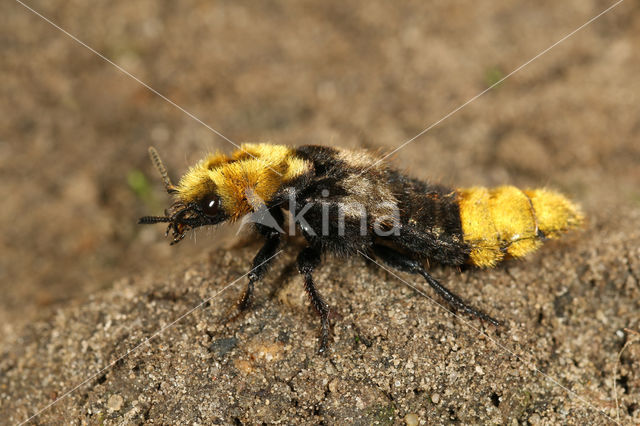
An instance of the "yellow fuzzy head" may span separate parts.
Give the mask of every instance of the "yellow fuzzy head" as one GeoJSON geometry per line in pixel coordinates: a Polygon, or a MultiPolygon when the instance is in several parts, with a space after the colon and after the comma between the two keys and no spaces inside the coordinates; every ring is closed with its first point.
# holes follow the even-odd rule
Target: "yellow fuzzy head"
{"type": "Polygon", "coordinates": [[[164,216],[146,216],[139,219],[140,224],[150,224],[162,222],[169,223],[167,233],[172,232],[173,240],[171,244],[175,244],[184,238],[186,231],[200,226],[217,224],[226,221],[234,221],[255,209],[256,210],[269,202],[283,185],[311,170],[311,164],[297,157],[292,149],[285,146],[262,144],[245,144],[230,156],[219,153],[209,155],[188,170],[177,185],[173,185],[161,160],[154,148],[149,149],[151,159],[161,175],[167,192],[174,196],[174,203],[166,210],[164,216]]]}
{"type": "Polygon", "coordinates": [[[312,167],[309,163],[295,156],[292,149],[283,145],[260,144],[244,144],[230,156],[219,153],[209,155],[189,170],[181,179],[177,187],[176,197],[184,204],[192,203],[216,195],[220,200],[221,207],[230,220],[234,221],[250,212],[257,203],[266,203],[271,199],[282,185],[303,174],[312,167]]]}

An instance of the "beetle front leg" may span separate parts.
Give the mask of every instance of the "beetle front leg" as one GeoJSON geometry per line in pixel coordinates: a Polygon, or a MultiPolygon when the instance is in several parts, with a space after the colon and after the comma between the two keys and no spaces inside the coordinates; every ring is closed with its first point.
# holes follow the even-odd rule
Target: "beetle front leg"
{"type": "MultiPolygon", "coordinates": [[[[227,315],[226,323],[237,318],[241,314],[251,307],[253,298],[253,294],[255,283],[261,280],[265,275],[277,252],[281,239],[280,231],[273,227],[264,225],[260,223],[255,223],[255,228],[257,232],[265,238],[265,242],[254,258],[252,264],[252,268],[248,275],[249,282],[243,295],[238,302],[237,307],[237,312],[232,316],[227,315]]],[[[271,208],[268,212],[275,220],[277,225],[281,228],[284,221],[284,216],[281,209],[277,208],[271,208]]]]}

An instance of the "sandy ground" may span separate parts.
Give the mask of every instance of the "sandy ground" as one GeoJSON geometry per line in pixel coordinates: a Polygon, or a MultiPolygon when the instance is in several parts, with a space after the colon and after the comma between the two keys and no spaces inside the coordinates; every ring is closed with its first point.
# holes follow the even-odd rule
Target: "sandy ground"
{"type": "MultiPolygon", "coordinates": [[[[317,318],[308,311],[289,249],[259,292],[258,307],[248,316],[225,328],[217,321],[241,290],[232,288],[42,414],[37,421],[140,422],[211,421],[253,423],[264,421],[337,423],[350,417],[363,423],[417,421],[609,423],[619,418],[621,423],[640,423],[640,343],[632,343],[639,328],[640,60],[633,52],[640,41],[640,7],[628,0],[397,152],[392,162],[415,176],[456,186],[514,184],[524,187],[550,186],[580,202],[589,219],[585,229],[549,245],[525,262],[510,262],[493,271],[433,271],[450,287],[509,323],[505,330],[487,328],[488,338],[409,289],[393,276],[359,260],[329,259],[319,275],[320,285],[337,312],[332,350],[327,358],[315,356],[317,318]],[[611,385],[617,377],[618,405],[611,385]]],[[[155,144],[175,178],[210,149],[232,150],[232,145],[116,69],[16,2],[0,6],[0,196],[2,200],[0,244],[0,409],[3,419],[23,420],[245,272],[256,247],[238,243],[232,228],[203,232],[176,247],[168,247],[161,228],[135,226],[137,216],[160,213],[167,202],[145,150],[155,144]]],[[[235,142],[268,141],[297,145],[314,143],[388,151],[405,142],[614,3],[605,1],[525,2],[343,2],[118,2],[29,2],[31,6],[235,142]]]]}

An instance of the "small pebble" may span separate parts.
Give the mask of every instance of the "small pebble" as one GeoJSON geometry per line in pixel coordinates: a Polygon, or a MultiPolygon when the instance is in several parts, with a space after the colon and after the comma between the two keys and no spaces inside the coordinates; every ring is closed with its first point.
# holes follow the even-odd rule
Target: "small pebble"
{"type": "Polygon", "coordinates": [[[124,401],[122,396],[118,395],[119,394],[115,394],[108,398],[108,400],[107,405],[110,411],[114,412],[120,410],[124,401]]]}
{"type": "Polygon", "coordinates": [[[419,418],[417,414],[416,414],[410,413],[412,414],[407,414],[404,418],[405,424],[409,426],[417,426],[419,423],[419,418]]]}
{"type": "Polygon", "coordinates": [[[533,413],[528,419],[529,423],[532,425],[537,425],[541,423],[541,417],[537,413],[533,413]]]}

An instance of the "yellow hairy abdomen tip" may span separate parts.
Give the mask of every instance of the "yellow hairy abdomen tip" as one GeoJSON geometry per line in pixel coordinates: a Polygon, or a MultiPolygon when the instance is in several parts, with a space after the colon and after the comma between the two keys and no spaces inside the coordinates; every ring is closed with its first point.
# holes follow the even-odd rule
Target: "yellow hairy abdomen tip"
{"type": "Polygon", "coordinates": [[[461,222],[465,242],[471,247],[470,256],[472,264],[481,267],[493,267],[507,254],[513,257],[521,257],[536,250],[542,243],[538,230],[542,231],[546,237],[555,238],[562,232],[580,225],[583,219],[582,215],[577,207],[561,194],[543,189],[524,191],[512,186],[504,186],[490,189],[477,187],[458,190],[461,222]]]}
{"type": "Polygon", "coordinates": [[[536,213],[539,229],[549,238],[557,238],[564,231],[578,227],[583,223],[584,217],[578,206],[571,202],[564,196],[556,192],[544,189],[526,190],[525,192],[530,198],[536,213]]]}
{"type": "Polygon", "coordinates": [[[496,188],[490,190],[490,200],[489,202],[491,214],[496,229],[499,235],[500,246],[506,248],[508,254],[514,257],[521,257],[535,250],[541,244],[536,237],[536,224],[532,209],[531,203],[527,195],[517,188],[512,186],[504,186],[496,188]]]}
{"type": "Polygon", "coordinates": [[[470,258],[473,264],[483,267],[491,267],[496,265],[502,258],[503,254],[500,250],[498,234],[491,216],[489,204],[490,194],[488,189],[479,187],[458,190],[461,222],[465,241],[471,246],[470,258]]]}

